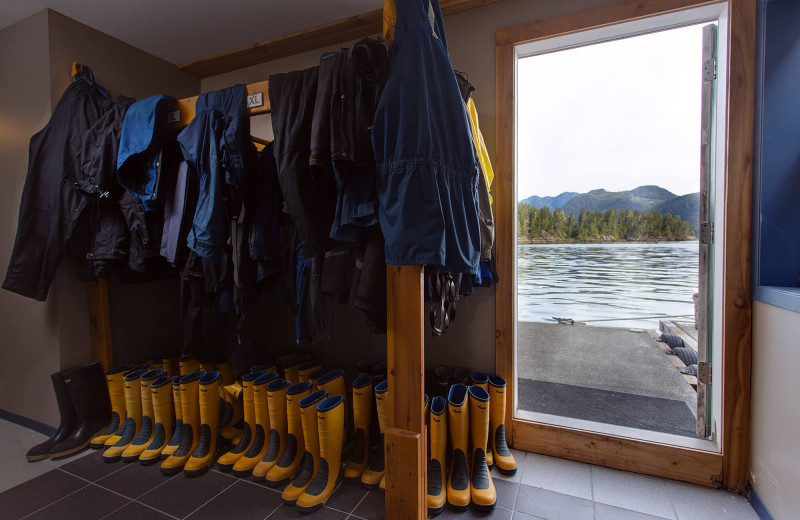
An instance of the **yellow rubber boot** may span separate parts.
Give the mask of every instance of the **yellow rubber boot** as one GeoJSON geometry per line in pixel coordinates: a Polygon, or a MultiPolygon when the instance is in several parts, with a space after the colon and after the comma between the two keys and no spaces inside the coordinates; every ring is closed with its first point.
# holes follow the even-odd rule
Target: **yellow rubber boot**
{"type": "MultiPolygon", "coordinates": [[[[344,370],[338,369],[330,371],[319,377],[316,381],[316,385],[318,389],[327,391],[330,396],[340,395],[346,398],[347,390],[344,375],[344,370]]],[[[343,424],[343,449],[348,441],[348,432],[349,416],[347,407],[347,403],[345,400],[344,410],[345,418],[343,424]]]]}
{"type": "Polygon", "coordinates": [[[161,452],[161,459],[165,459],[174,452],[179,446],[182,434],[182,414],[180,382],[182,377],[181,376],[177,376],[172,379],[171,391],[172,389],[173,402],[175,418],[175,425],[173,433],[168,442],[161,452]]]}
{"type": "Polygon", "coordinates": [[[380,432],[380,441],[379,448],[370,462],[370,466],[363,471],[361,478],[362,485],[369,489],[374,488],[379,485],[385,474],[384,432],[388,424],[388,405],[387,401],[388,391],[388,380],[384,380],[374,388],[380,432]]]}
{"type": "Polygon", "coordinates": [[[172,389],[172,377],[162,376],[150,384],[155,425],[154,426],[154,434],[151,442],[139,457],[140,464],[145,465],[152,464],[160,460],[162,451],[169,441],[173,433],[173,424],[175,420],[172,389]]]}
{"type": "Polygon", "coordinates": [[[137,436],[141,428],[142,418],[142,409],[140,383],[140,377],[148,371],[145,368],[131,372],[127,372],[124,378],[124,386],[126,405],[126,418],[123,424],[123,430],[119,440],[110,447],[107,448],[103,454],[103,460],[106,462],[116,462],[120,459],[124,451],[137,436]]]}
{"type": "Polygon", "coordinates": [[[372,376],[364,374],[356,378],[353,383],[352,394],[354,428],[353,443],[344,473],[344,481],[349,482],[358,482],[369,463],[369,435],[371,418],[373,394],[372,389],[372,376]]]}
{"type": "Polygon", "coordinates": [[[91,439],[89,446],[92,449],[100,449],[104,447],[106,442],[120,430],[126,414],[124,384],[124,374],[130,367],[127,365],[109,370],[105,373],[107,385],[111,406],[111,421],[105,431],[101,434],[91,439]]]}
{"type": "MultiPolygon", "coordinates": [[[[254,381],[265,374],[259,372],[243,375],[240,395],[242,396],[243,406],[243,415],[244,419],[242,435],[238,443],[228,452],[224,454],[218,459],[217,463],[220,470],[227,472],[232,470],[235,464],[248,450],[253,441],[256,424],[256,420],[254,398],[254,381]]],[[[231,393],[237,391],[229,386],[224,391],[231,393]]]]}
{"type": "MultiPolygon", "coordinates": [[[[125,431],[125,427],[124,420],[127,416],[127,409],[126,413],[123,417],[123,423],[114,434],[105,441],[104,448],[109,448],[115,445],[122,437],[125,431]]],[[[139,370],[143,370],[147,371],[147,364],[138,364],[122,373],[123,387],[123,398],[125,398],[124,391],[124,379],[130,374],[139,370]]]]}
{"type": "Polygon", "coordinates": [[[282,494],[282,499],[285,504],[293,506],[299,497],[310,484],[316,474],[319,467],[320,450],[317,413],[316,408],[328,394],[323,390],[318,390],[299,401],[299,405],[305,448],[300,471],[296,477],[284,490],[282,494]]]}
{"type": "Polygon", "coordinates": [[[271,360],[261,364],[255,364],[251,366],[250,371],[251,373],[258,372],[266,373],[273,372],[278,372],[277,361],[271,360]]]}
{"type": "Polygon", "coordinates": [[[481,386],[474,385],[469,388],[469,408],[471,461],[470,480],[470,491],[472,505],[481,512],[489,512],[493,510],[496,504],[496,490],[487,465],[485,451],[488,440],[490,417],[490,400],[489,395],[481,386]]]}
{"type": "Polygon", "coordinates": [[[447,417],[445,413],[447,406],[446,400],[440,396],[433,399],[430,406],[429,420],[430,424],[429,431],[430,446],[428,451],[429,455],[427,477],[427,506],[429,514],[434,515],[438,514],[444,509],[446,501],[445,471],[447,436],[447,417]]]}
{"type": "Polygon", "coordinates": [[[319,390],[319,387],[317,385],[317,380],[327,372],[322,368],[319,369],[314,371],[310,373],[308,381],[311,382],[315,390],[319,390]]]}
{"type": "Polygon", "coordinates": [[[184,469],[185,474],[189,477],[199,476],[209,469],[213,463],[217,445],[217,427],[220,403],[219,394],[221,383],[221,374],[217,371],[207,372],[198,382],[199,395],[200,428],[197,444],[190,457],[186,463],[184,469]]]}
{"type": "Polygon", "coordinates": [[[467,396],[467,387],[462,384],[456,384],[451,387],[448,398],[448,424],[452,447],[452,459],[450,472],[448,477],[446,491],[448,504],[455,509],[461,511],[466,510],[470,502],[470,486],[469,471],[467,459],[469,434],[470,430],[468,401],[467,396]]]}
{"type": "Polygon", "coordinates": [[[165,475],[172,475],[181,472],[198,444],[200,425],[199,398],[199,381],[206,373],[202,371],[197,371],[180,378],[182,418],[181,439],[178,448],[162,462],[161,473],[165,475]]]}
{"type": "Polygon", "coordinates": [[[306,360],[300,359],[296,359],[288,362],[284,367],[284,378],[292,384],[300,383],[299,374],[299,370],[300,366],[304,364],[306,360]]]}
{"type": "Polygon", "coordinates": [[[219,371],[221,376],[221,382],[222,386],[227,386],[233,384],[235,380],[231,366],[229,362],[225,361],[226,362],[217,363],[216,366],[217,371],[219,371]]]}
{"type": "Polygon", "coordinates": [[[232,441],[236,438],[235,446],[238,442],[237,437],[241,439],[244,423],[243,416],[244,412],[243,407],[243,402],[241,390],[241,386],[236,383],[223,387],[220,392],[222,401],[221,403],[226,409],[225,417],[227,424],[220,424],[220,435],[224,438],[232,441]],[[231,392],[227,389],[232,388],[238,388],[238,391],[231,392]]]}
{"type": "Polygon", "coordinates": [[[151,358],[146,361],[147,367],[149,370],[162,369],[163,369],[162,359],[161,357],[157,357],[155,358],[151,358]]]}
{"type": "Polygon", "coordinates": [[[276,465],[283,455],[286,447],[286,441],[288,429],[287,424],[286,391],[291,384],[284,379],[276,379],[267,386],[268,409],[270,424],[269,443],[267,452],[260,462],[254,467],[252,475],[255,481],[264,481],[268,472],[276,465]]]}
{"type": "Polygon", "coordinates": [[[238,477],[245,477],[250,475],[254,467],[261,461],[268,451],[269,445],[267,436],[270,431],[270,423],[268,410],[267,385],[278,378],[278,374],[274,371],[257,377],[252,383],[254,416],[254,432],[252,440],[248,449],[235,463],[233,467],[233,473],[238,477]]]}
{"type": "MultiPolygon", "coordinates": [[[[471,376],[471,384],[479,386],[489,393],[488,383],[489,378],[488,374],[482,373],[473,373],[471,376]]],[[[493,457],[493,453],[491,447],[491,442],[488,442],[486,449],[486,461],[488,466],[490,470],[494,467],[493,457]]]]}
{"type": "Polygon", "coordinates": [[[200,365],[200,370],[204,371],[207,373],[217,371],[215,362],[201,362],[200,365]]]}
{"type": "Polygon", "coordinates": [[[196,372],[201,370],[200,363],[195,359],[190,356],[184,356],[179,359],[179,371],[181,376],[188,375],[196,372]]]}
{"type": "Polygon", "coordinates": [[[502,378],[498,376],[490,376],[489,381],[490,411],[489,443],[490,442],[494,456],[495,467],[504,475],[514,475],[517,470],[517,465],[513,455],[510,451],[507,444],[505,434],[506,394],[506,381],[502,378]]]}
{"type": "Polygon", "coordinates": [[[140,381],[140,391],[142,414],[142,421],[140,431],[128,447],[126,447],[122,454],[122,460],[125,462],[132,462],[139,459],[140,454],[144,452],[152,441],[154,436],[154,413],[150,386],[152,382],[165,375],[165,371],[160,368],[150,370],[141,376],[140,381]]]}
{"type": "Polygon", "coordinates": [[[302,364],[298,367],[298,376],[299,382],[306,382],[310,380],[310,375],[318,370],[322,370],[323,366],[321,362],[315,361],[309,361],[302,364]]]}
{"type": "Polygon", "coordinates": [[[299,404],[301,400],[311,394],[312,388],[309,382],[294,384],[286,389],[287,432],[286,445],[283,454],[276,464],[266,473],[266,481],[268,486],[273,487],[281,486],[294,477],[299,472],[305,451],[304,439],[299,404]]]}
{"type": "Polygon", "coordinates": [[[318,429],[320,452],[319,468],[310,484],[298,498],[296,503],[298,510],[302,513],[308,513],[320,509],[327,501],[342,481],[341,474],[341,461],[344,414],[344,397],[340,395],[325,398],[317,407],[318,429]]]}
{"type": "Polygon", "coordinates": [[[180,369],[178,359],[177,357],[162,357],[162,369],[166,371],[167,375],[173,378],[180,375],[180,369]]]}

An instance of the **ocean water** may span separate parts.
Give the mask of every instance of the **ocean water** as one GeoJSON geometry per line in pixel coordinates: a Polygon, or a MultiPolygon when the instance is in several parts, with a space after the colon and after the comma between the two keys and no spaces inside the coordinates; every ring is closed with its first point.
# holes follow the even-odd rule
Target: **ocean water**
{"type": "Polygon", "coordinates": [[[517,259],[518,321],[553,321],[552,317],[569,318],[592,325],[637,328],[658,328],[659,317],[682,315],[678,320],[694,322],[694,307],[692,297],[698,287],[698,241],[682,242],[631,242],[588,244],[518,244],[517,259]]]}

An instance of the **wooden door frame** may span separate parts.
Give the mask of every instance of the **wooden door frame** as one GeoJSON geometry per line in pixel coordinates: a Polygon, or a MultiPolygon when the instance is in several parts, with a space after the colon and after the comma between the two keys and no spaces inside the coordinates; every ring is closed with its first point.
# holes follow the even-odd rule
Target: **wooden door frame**
{"type": "MultiPolygon", "coordinates": [[[[511,445],[519,449],[709,486],[720,486],[741,492],[746,488],[749,476],[751,327],[750,260],[755,63],[756,0],[727,0],[727,34],[719,34],[727,40],[726,107],[725,139],[725,201],[724,235],[715,238],[723,241],[723,270],[722,309],[722,418],[720,452],[669,445],[655,439],[645,440],[514,418],[515,406],[508,406],[506,420],[512,427],[506,429],[511,445]]],[[[513,392],[516,385],[514,366],[516,335],[516,271],[514,263],[516,204],[514,171],[515,46],[524,43],[636,20],[721,2],[698,0],[624,0],[612,4],[498,30],[496,34],[496,80],[497,140],[496,163],[496,237],[497,267],[502,281],[497,285],[496,312],[496,369],[513,392]]]]}

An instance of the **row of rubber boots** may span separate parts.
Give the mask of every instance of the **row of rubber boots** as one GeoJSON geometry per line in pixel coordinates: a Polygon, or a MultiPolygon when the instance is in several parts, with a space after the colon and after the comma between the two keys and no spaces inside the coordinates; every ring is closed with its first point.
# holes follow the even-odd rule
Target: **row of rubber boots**
{"type": "Polygon", "coordinates": [[[206,471],[213,461],[217,443],[217,429],[226,410],[223,385],[234,382],[229,363],[202,364],[191,358],[179,359],[164,359],[163,365],[152,362],[132,367],[120,367],[106,371],[106,381],[111,404],[112,420],[105,431],[91,440],[90,447],[94,449],[104,449],[103,460],[107,462],[123,461],[128,462],[139,461],[143,466],[162,461],[161,472],[168,475],[184,471],[190,476],[196,476],[206,471]]]}
{"type": "Polygon", "coordinates": [[[482,512],[494,510],[496,502],[496,490],[489,470],[494,467],[504,475],[516,474],[516,462],[506,443],[505,435],[506,383],[503,378],[475,372],[471,377],[470,386],[460,383],[450,386],[447,399],[438,396],[431,400],[429,411],[429,448],[427,494],[428,513],[435,515],[441,512],[447,504],[455,510],[464,511],[470,505],[482,512]],[[451,446],[449,474],[445,472],[448,456],[448,432],[451,446]]]}
{"type": "MultiPolygon", "coordinates": [[[[369,460],[369,435],[373,401],[373,383],[381,377],[361,373],[351,388],[354,430],[350,433],[344,371],[340,369],[324,372],[319,364],[309,362],[299,366],[296,372],[291,366],[285,369],[285,377],[301,381],[296,384],[278,376],[273,367],[254,367],[252,372],[242,378],[244,413],[244,432],[238,444],[217,461],[219,468],[240,477],[250,476],[257,481],[265,481],[269,487],[286,486],[281,494],[283,502],[305,513],[315,511],[324,505],[343,480],[351,482],[361,480],[369,487],[378,487],[384,475],[382,446],[370,467],[369,460]],[[342,471],[343,453],[349,451],[350,455],[342,471]]],[[[377,389],[379,403],[387,392],[385,381],[377,389]]]]}

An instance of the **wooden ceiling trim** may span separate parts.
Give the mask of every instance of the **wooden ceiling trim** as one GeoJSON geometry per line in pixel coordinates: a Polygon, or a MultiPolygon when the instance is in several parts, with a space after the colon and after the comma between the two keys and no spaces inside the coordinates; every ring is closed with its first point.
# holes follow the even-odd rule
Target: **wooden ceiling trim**
{"type": "MultiPolygon", "coordinates": [[[[382,29],[382,9],[379,9],[294,33],[190,62],[179,66],[180,70],[201,79],[278,59],[356,39],[381,33],[382,29]]],[[[494,3],[501,0],[439,0],[443,15],[448,15],[494,3]]]]}

